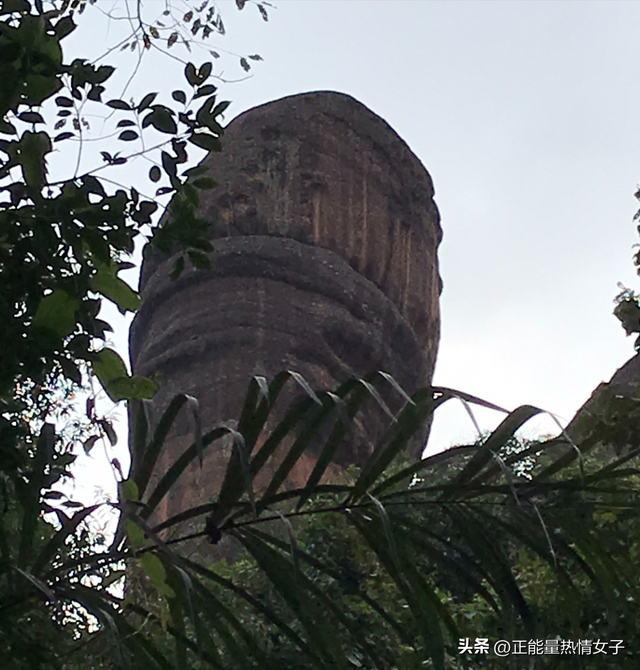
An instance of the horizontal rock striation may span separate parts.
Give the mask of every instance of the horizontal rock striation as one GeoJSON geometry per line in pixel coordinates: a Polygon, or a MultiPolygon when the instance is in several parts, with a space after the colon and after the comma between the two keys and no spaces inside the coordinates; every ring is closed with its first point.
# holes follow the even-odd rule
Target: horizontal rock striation
{"type": "MultiPolygon", "coordinates": [[[[430,177],[416,156],[384,121],[349,96],[328,91],[288,97],[247,111],[227,126],[223,152],[204,159],[219,186],[201,196],[201,214],[211,222],[211,271],[188,270],[175,282],[168,277],[174,260],[153,256],[145,259],[141,281],[142,306],[130,330],[131,363],[136,374],[160,376],[162,386],[154,402],[160,412],[176,392],[187,392],[199,399],[205,428],[238,418],[246,386],[253,374],[272,378],[284,368],[301,372],[314,388],[331,389],[350,377],[384,369],[409,392],[431,381],[439,337],[439,297],[441,286],[436,259],[441,230],[430,177]]],[[[162,516],[214,496],[220,483],[226,455],[220,451],[208,457],[202,470],[192,472],[166,502],[162,516]]],[[[377,406],[370,402],[360,416],[360,425],[340,456],[341,463],[361,463],[370,452],[387,422],[377,406]]],[[[160,467],[168,467],[188,439],[191,428],[186,418],[176,429],[160,467]]],[[[293,484],[302,483],[303,467],[293,474],[293,484]]]]}

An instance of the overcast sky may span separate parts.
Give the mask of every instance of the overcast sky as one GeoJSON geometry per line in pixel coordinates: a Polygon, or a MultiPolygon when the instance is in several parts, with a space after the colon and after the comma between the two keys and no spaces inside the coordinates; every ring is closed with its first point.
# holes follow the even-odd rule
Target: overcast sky
{"type": "MultiPolygon", "coordinates": [[[[529,402],[554,412],[567,421],[601,381],[606,380],[633,354],[633,339],[627,339],[612,312],[618,281],[638,289],[638,281],[631,261],[632,245],[639,241],[632,218],[638,205],[633,196],[640,172],[640,2],[533,2],[497,2],[329,0],[280,0],[265,24],[254,5],[237,12],[234,2],[220,2],[229,33],[211,44],[240,54],[259,53],[265,60],[255,65],[251,79],[221,86],[221,97],[232,101],[227,120],[251,107],[289,94],[325,89],[349,93],[385,119],[420,158],[434,180],[444,237],[440,250],[442,332],[435,382],[472,393],[509,408],[529,402]]],[[[440,412],[429,445],[435,450],[470,437],[473,430],[461,407],[440,412]]],[[[79,51],[113,39],[117,23],[101,21],[91,6],[74,40],[79,51]]],[[[159,90],[167,82],[166,62],[148,58],[137,91],[159,90]]],[[[224,78],[242,78],[234,58],[218,60],[224,78]]],[[[121,11],[123,3],[98,0],[96,7],[121,11]]],[[[486,427],[501,417],[479,414],[486,427]]],[[[539,422],[534,427],[551,432],[551,422],[539,422]]],[[[117,335],[121,347],[127,334],[117,335]]]]}

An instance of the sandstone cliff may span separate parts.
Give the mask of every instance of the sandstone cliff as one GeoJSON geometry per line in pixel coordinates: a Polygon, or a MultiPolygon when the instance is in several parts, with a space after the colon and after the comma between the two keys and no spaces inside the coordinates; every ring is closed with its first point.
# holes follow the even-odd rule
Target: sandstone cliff
{"type": "MultiPolygon", "coordinates": [[[[187,270],[176,282],[168,278],[173,260],[154,256],[145,259],[141,282],[142,306],[130,330],[131,363],[136,374],[160,376],[162,386],[154,401],[159,412],[177,392],[187,392],[199,399],[205,429],[237,418],[248,382],[254,374],[270,378],[283,369],[300,371],[314,388],[331,388],[350,377],[384,369],[409,392],[431,381],[439,337],[439,296],[441,289],[437,259],[441,230],[430,177],[418,159],[387,123],[348,95],[318,92],[289,97],[247,111],[227,126],[223,152],[205,159],[219,186],[201,196],[201,213],[211,222],[212,266],[208,271],[187,270]]],[[[208,457],[202,470],[195,468],[164,504],[161,517],[185,506],[213,498],[220,483],[226,455],[221,451],[208,457]]],[[[387,420],[373,403],[361,415],[359,427],[340,459],[343,464],[361,462],[370,452],[387,420]]],[[[179,423],[160,464],[160,470],[172,462],[191,438],[189,421],[179,423]]]]}

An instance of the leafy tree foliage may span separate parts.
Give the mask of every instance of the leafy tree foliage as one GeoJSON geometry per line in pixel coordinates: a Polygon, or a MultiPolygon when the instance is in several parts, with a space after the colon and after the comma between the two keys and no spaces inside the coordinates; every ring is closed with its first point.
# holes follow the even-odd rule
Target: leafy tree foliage
{"type": "MultiPolygon", "coordinates": [[[[637,637],[633,615],[637,598],[637,550],[629,530],[637,524],[637,469],[628,467],[640,453],[636,434],[632,448],[603,467],[602,457],[588,458],[599,448],[629,434],[627,426],[603,424],[578,447],[564,437],[513,449],[513,433],[540,410],[525,405],[507,416],[501,425],[479,444],[459,447],[410,465],[401,463],[411,441],[440,404],[459,395],[469,402],[481,401],[446,389],[426,388],[411,396],[362,470],[347,473],[343,482],[323,482],[326,469],[345,439],[351,422],[364,402],[380,402],[377,386],[389,382],[383,376],[349,382],[332,393],[313,393],[294,407],[268,436],[260,433],[289,375],[282,374],[268,385],[258,377],[251,383],[237,432],[221,427],[194,441],[149,493],[149,472],[170,422],[186,399],[177,398],[150,438],[141,412],[135,446],[141,452],[127,485],[130,502],[147,502],[128,511],[130,541],[144,554],[151,550],[159,559],[149,576],[176,630],[187,637],[176,641],[176,664],[190,660],[194,667],[385,668],[501,667],[502,659],[466,659],[457,653],[459,640],[468,637],[520,639],[568,639],[637,637]],[[218,499],[148,527],[154,509],[189,465],[229,435],[236,443],[218,499]],[[325,434],[314,470],[300,489],[285,491],[280,488],[313,437],[325,434]],[[245,549],[244,557],[229,566],[224,563],[211,564],[211,553],[193,544],[199,540],[218,546],[226,537],[245,549]],[[267,486],[255,491],[253,482],[266,472],[271,473],[267,486]],[[611,533],[611,514],[628,525],[611,533]]],[[[611,658],[583,663],[572,659],[538,659],[536,667],[606,667],[611,658]]],[[[616,657],[616,667],[634,667],[633,648],[616,657]]]]}
{"type": "MultiPolygon", "coordinates": [[[[225,104],[217,101],[212,62],[185,64],[185,82],[163,103],[153,91],[133,101],[107,95],[114,68],[77,59],[66,63],[62,48],[85,4],[65,1],[46,9],[39,1],[4,0],[0,12],[0,310],[2,356],[0,362],[0,638],[9,668],[377,668],[465,667],[457,652],[458,638],[484,634],[547,636],[551,621],[557,634],[614,630],[618,622],[636,640],[632,611],[637,599],[637,547],[630,538],[637,525],[636,470],[630,465],[640,450],[633,411],[596,427],[578,446],[565,437],[513,450],[514,432],[539,411],[526,405],[513,412],[480,444],[458,447],[416,463],[404,463],[404,455],[440,405],[453,397],[487,405],[478,399],[442,388],[424,388],[409,397],[384,373],[348,382],[331,392],[315,393],[298,374],[283,373],[269,383],[259,376],[251,380],[237,428],[219,427],[195,439],[165,473],[154,472],[177,414],[195,402],[186,396],[177,396],[156,425],[149,425],[142,410],[135,413],[131,471],[120,487],[120,525],[113,539],[98,541],[89,524],[101,506],[85,507],[67,499],[59,486],[75,456],[62,443],[51,417],[57,389],[72,389],[92,369],[112,398],[141,403],[154,392],[154,381],[131,377],[119,356],[103,344],[110,325],[98,317],[101,300],[113,301],[123,312],[137,309],[138,297],[119,276],[126,267],[135,236],[145,229],[160,252],[176,254],[175,275],[189,262],[206,268],[210,247],[205,223],[197,218],[198,191],[214,184],[201,168],[189,168],[187,147],[219,150],[225,104]],[[226,440],[233,444],[224,482],[215,500],[158,522],[153,513],[185,471],[226,440]],[[85,141],[87,108],[111,109],[120,151],[106,150],[98,167],[53,181],[47,171],[55,149],[85,141]],[[343,481],[326,481],[327,472],[365,402],[375,402],[390,415],[388,430],[361,471],[346,472],[343,481]],[[155,197],[173,195],[170,213],[161,229],[152,224],[158,202],[103,176],[143,154],[152,161],[148,178],[159,186],[155,197]],[[268,434],[264,429],[285,385],[298,383],[305,395],[268,434]],[[319,443],[316,465],[301,488],[287,491],[282,486],[311,443],[319,443]],[[626,448],[611,462],[586,463],[588,453],[624,438],[626,448]],[[378,388],[391,383],[405,403],[397,417],[388,412],[378,388]],[[225,542],[244,552],[232,566],[216,560],[225,542]]],[[[147,22],[138,11],[135,34],[124,43],[130,49],[172,48],[184,40],[179,30],[147,22]]],[[[181,17],[193,38],[224,31],[219,15],[204,3],[181,17]]],[[[87,415],[109,436],[111,429],[88,404],[87,415]]],[[[265,19],[267,3],[255,3],[265,19]]]]}
{"type": "MultiPolygon", "coordinates": [[[[636,351],[640,350],[640,294],[630,289],[619,283],[620,291],[615,299],[616,307],[615,305],[614,313],[619,320],[627,335],[634,333],[638,334],[634,343],[634,347],[636,351]]],[[[633,254],[633,263],[640,275],[640,250],[633,254]]],[[[640,210],[634,215],[634,221],[640,220],[640,210]]],[[[640,200],[640,187],[635,194],[636,199],[640,200]]],[[[638,226],[638,231],[640,234],[640,226],[638,226]]]]}
{"type": "Polygon", "coordinates": [[[169,221],[154,235],[152,243],[165,253],[182,248],[195,265],[207,264],[206,224],[195,216],[199,189],[212,187],[213,179],[203,176],[204,168],[193,168],[180,175],[180,168],[188,162],[187,145],[218,151],[223,131],[218,119],[229,103],[217,103],[216,88],[211,82],[212,62],[185,65],[186,91],[175,91],[173,98],[181,103],[178,109],[156,102],[157,93],[148,93],[135,103],[117,99],[104,100],[114,68],[77,59],[68,64],[63,61],[62,42],[75,28],[73,13],[59,9],[45,12],[39,2],[34,9],[26,0],[10,0],[3,4],[0,43],[2,89],[0,95],[1,133],[0,156],[3,199],[0,205],[2,238],[0,316],[4,325],[1,343],[4,353],[0,370],[0,393],[8,411],[20,410],[9,401],[25,395],[25,388],[41,389],[50,374],[61,374],[79,384],[82,378],[76,361],[91,363],[113,398],[148,397],[154,392],[149,381],[129,379],[113,351],[97,352],[110,326],[96,317],[103,299],[113,301],[122,312],[136,310],[139,300],[118,273],[130,266],[124,259],[132,253],[134,238],[151,222],[158,203],[141,197],[134,188],[106,192],[104,169],[122,165],[144,152],[154,164],[148,173],[152,181],[160,181],[163,171],[168,185],[159,187],[157,195],[174,193],[169,221]],[[87,110],[91,105],[116,110],[118,139],[125,146],[140,139],[140,149],[129,154],[102,152],[103,165],[61,181],[48,180],[47,163],[57,145],[83,139],[87,110]],[[43,111],[54,102],[58,129],[71,119],[73,128],[50,136],[43,111]],[[143,134],[161,135],[155,150],[145,151],[143,134]],[[187,185],[185,176],[197,177],[187,185]]]}
{"type": "MultiPolygon", "coordinates": [[[[93,510],[84,508],[69,518],[77,505],[52,488],[68,475],[75,456],[71,445],[64,443],[51,420],[68,410],[69,398],[92,370],[113,400],[150,397],[156,389],[153,380],[131,377],[117,353],[104,345],[111,325],[98,317],[103,300],[112,302],[123,312],[136,310],[139,296],[118,276],[128,267],[135,238],[145,231],[157,249],[168,254],[179,249],[176,273],[189,261],[198,266],[207,265],[207,225],[195,215],[200,190],[216,183],[199,167],[189,169],[187,147],[218,151],[223,131],[219,120],[228,103],[218,101],[212,62],[186,63],[184,85],[163,105],[152,91],[134,102],[107,95],[114,68],[80,59],[66,61],[62,49],[87,3],[79,1],[4,0],[0,5],[0,323],[0,512],[1,639],[16,667],[56,667],[61,646],[53,634],[74,620],[87,622],[64,589],[82,581],[74,569],[57,576],[55,591],[36,575],[88,550],[85,522],[93,510]],[[151,163],[149,180],[159,182],[156,197],[173,195],[169,220],[159,231],[151,222],[159,202],[142,196],[132,187],[120,187],[112,178],[119,167],[142,156],[151,163]],[[102,152],[102,164],[81,171],[91,108],[112,113],[116,137],[124,150],[102,152]],[[67,177],[52,179],[48,169],[57,152],[77,148],[76,170],[67,177]],[[44,513],[58,521],[56,533],[42,518],[44,513]]],[[[166,47],[178,41],[190,49],[191,40],[225,32],[218,10],[195,6],[196,22],[185,16],[174,22],[166,47]]],[[[141,3],[137,3],[138,22],[126,45],[141,57],[163,31],[144,21],[141,3]]],[[[97,419],[92,399],[87,403],[87,417],[93,431],[84,445],[89,448],[101,433],[114,440],[113,428],[106,419],[97,419]]],[[[95,577],[85,569],[82,585],[95,577]]],[[[101,581],[111,572],[100,568],[101,581]]],[[[173,15],[168,3],[164,14],[173,15]]]]}

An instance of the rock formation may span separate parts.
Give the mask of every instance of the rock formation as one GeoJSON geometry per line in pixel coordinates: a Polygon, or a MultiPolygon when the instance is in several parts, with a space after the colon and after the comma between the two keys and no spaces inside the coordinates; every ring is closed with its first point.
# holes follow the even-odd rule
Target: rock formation
{"type": "MultiPolygon", "coordinates": [[[[595,430],[616,426],[616,432],[608,438],[609,446],[618,453],[632,444],[637,444],[638,420],[640,416],[640,354],[636,354],[615,372],[610,381],[599,384],[585,404],[578,411],[565,430],[571,439],[578,443],[590,437],[595,430]]],[[[612,449],[604,449],[599,452],[603,457],[611,457],[612,449]]]]}
{"type": "MultiPolygon", "coordinates": [[[[272,379],[283,368],[301,372],[313,388],[333,388],[346,379],[381,369],[391,374],[409,392],[431,381],[439,337],[439,296],[441,289],[436,253],[442,235],[431,179],[419,160],[386,122],[349,96],[330,92],[317,92],[288,97],[248,110],[227,126],[223,152],[204,159],[220,186],[201,195],[201,214],[211,222],[211,270],[187,270],[176,282],[169,279],[173,259],[149,257],[144,262],[141,283],[142,305],[131,327],[130,342],[132,366],[135,374],[160,376],[161,388],[154,401],[159,413],[178,391],[198,397],[205,429],[238,418],[247,384],[254,374],[272,379]]],[[[163,505],[162,517],[189,505],[213,498],[221,481],[226,455],[220,452],[206,457],[203,469],[194,469],[163,505]]],[[[341,457],[342,463],[360,463],[370,452],[386,421],[374,403],[370,403],[361,417],[360,428],[341,457]]],[[[178,425],[159,466],[166,468],[192,439],[188,420],[178,425]]]]}

